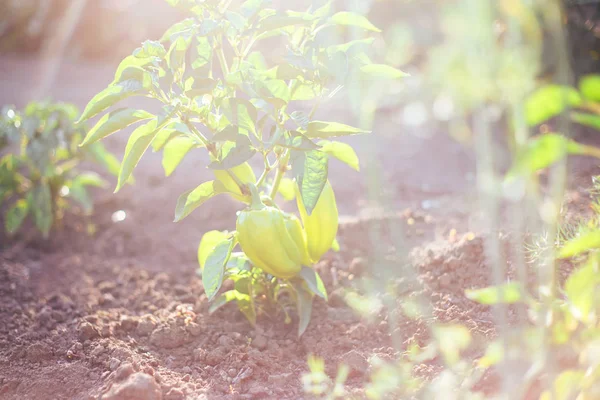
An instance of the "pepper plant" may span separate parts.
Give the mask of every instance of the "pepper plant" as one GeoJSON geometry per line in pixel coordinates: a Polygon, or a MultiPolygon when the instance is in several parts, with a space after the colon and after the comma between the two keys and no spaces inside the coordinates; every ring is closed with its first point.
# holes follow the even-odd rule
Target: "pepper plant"
{"type": "Polygon", "coordinates": [[[175,221],[181,220],[206,201],[217,195],[226,194],[248,206],[238,214],[235,232],[212,231],[205,234],[199,245],[198,258],[206,295],[213,301],[211,312],[231,301],[235,302],[251,323],[255,323],[258,314],[274,315],[282,311],[290,322],[289,308],[295,305],[298,309],[300,335],[308,325],[314,294],[327,298],[320,276],[310,267],[335,244],[338,216],[334,192],[328,181],[328,158],[334,156],[358,170],[358,158],[350,145],[330,139],[334,137],[366,133],[365,130],[334,121],[316,120],[315,114],[320,104],[339,93],[349,77],[380,75],[396,78],[406,75],[393,67],[371,62],[365,50],[375,39],[367,35],[380,31],[363,16],[350,12],[333,12],[331,3],[303,12],[274,10],[266,0],[249,0],[241,3],[228,0],[167,0],[170,4],[186,8],[192,16],[174,25],[157,41],[146,41],[119,64],[112,84],[91,99],[79,120],[92,118],[121,100],[133,96],[151,97],[162,104],[162,111],[157,114],[130,108],[119,108],[104,114],[84,140],[84,145],[93,143],[134,123],[143,122],[131,134],[126,147],[116,190],[121,188],[148,147],[163,152],[162,164],[168,177],[187,155],[208,152],[214,179],[201,183],[181,195],[176,204],[175,221]],[[289,200],[296,197],[302,223],[295,215],[281,211],[275,201],[279,192],[289,200]],[[350,42],[330,43],[334,33],[349,26],[363,35],[350,42]],[[267,42],[286,53],[267,58],[258,49],[267,42]],[[234,280],[235,288],[218,295],[224,278],[234,280]],[[258,175],[249,161],[258,158],[263,170],[258,175]]]}
{"type": "Polygon", "coordinates": [[[12,106],[6,106],[0,112],[0,210],[4,211],[4,229],[10,235],[15,234],[22,226],[29,215],[38,229],[46,238],[54,224],[59,222],[64,214],[73,204],[77,204],[87,213],[92,211],[93,204],[87,187],[102,187],[107,184],[96,172],[80,170],[81,162],[88,161],[99,163],[115,174],[119,171],[119,161],[99,143],[81,148],[78,146],[85,134],[85,127],[73,125],[79,112],[74,105],[65,103],[43,103],[31,102],[21,112],[12,106]]]}

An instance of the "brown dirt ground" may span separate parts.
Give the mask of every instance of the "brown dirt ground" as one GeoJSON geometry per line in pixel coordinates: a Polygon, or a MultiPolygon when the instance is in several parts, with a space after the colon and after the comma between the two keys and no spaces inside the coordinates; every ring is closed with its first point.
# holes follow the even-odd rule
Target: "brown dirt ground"
{"type": "MultiPolygon", "coordinates": [[[[180,223],[171,223],[177,195],[208,178],[202,159],[187,160],[171,178],[163,178],[158,155],[148,154],[137,167],[136,183],[116,195],[98,191],[94,236],[87,236],[85,222],[73,217],[47,242],[0,239],[0,399],[303,399],[301,378],[306,369],[309,352],[324,358],[332,375],[341,361],[353,368],[348,384],[354,398],[363,398],[362,388],[370,370],[369,357],[395,358],[411,343],[426,343],[431,318],[411,320],[400,315],[399,307],[368,321],[353,312],[342,300],[344,288],[358,285],[362,277],[378,274],[393,278],[405,296],[422,296],[429,301],[435,320],[464,322],[482,345],[495,335],[495,323],[490,310],[466,299],[462,290],[491,283],[483,251],[484,230],[480,225],[473,194],[473,154],[433,127],[422,127],[429,135],[403,128],[397,121],[395,112],[379,119],[372,139],[352,138],[365,167],[359,175],[332,161],[330,172],[342,214],[340,230],[341,253],[331,253],[316,266],[328,287],[330,302],[316,301],[311,324],[301,339],[296,338],[296,324],[284,325],[280,319],[262,318],[254,329],[232,305],[211,315],[196,268],[196,247],[204,231],[233,227],[237,204],[225,198],[209,202],[180,223]],[[371,170],[379,171],[383,190],[368,194],[371,170]],[[120,208],[128,214],[124,222],[112,223],[111,214],[120,208]],[[390,232],[391,227],[402,228],[403,246],[390,232]],[[386,199],[386,207],[378,206],[377,199],[386,199]],[[395,315],[399,322],[392,324],[388,316],[395,315]],[[464,235],[475,231],[473,239],[464,235]]],[[[65,65],[53,89],[53,97],[82,105],[109,81],[115,66],[65,65]]],[[[28,98],[25,81],[36,74],[36,62],[28,59],[3,59],[0,63],[0,103],[13,102],[20,106],[28,98]]],[[[575,159],[568,200],[574,210],[585,211],[590,176],[599,172],[594,162],[575,159]]],[[[440,367],[437,360],[417,366],[416,373],[433,377],[440,367]]],[[[125,133],[109,138],[108,146],[120,155],[127,137],[125,133]]],[[[481,390],[494,390],[492,375],[481,383],[481,390]]],[[[328,110],[348,120],[348,115],[339,110],[328,110]]]]}

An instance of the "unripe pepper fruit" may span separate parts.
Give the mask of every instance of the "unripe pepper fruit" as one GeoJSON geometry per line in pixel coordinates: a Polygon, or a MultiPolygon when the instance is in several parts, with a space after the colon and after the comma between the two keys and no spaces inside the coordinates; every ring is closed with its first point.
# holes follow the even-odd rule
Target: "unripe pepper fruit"
{"type": "Polygon", "coordinates": [[[306,237],[298,218],[291,214],[285,213],[277,208],[264,205],[260,199],[254,186],[250,185],[253,194],[251,207],[239,212],[236,224],[238,235],[238,241],[242,250],[253,265],[278,278],[287,279],[294,277],[299,273],[303,265],[310,265],[310,261],[306,246],[306,237]]]}
{"type": "Polygon", "coordinates": [[[298,185],[296,185],[296,194],[297,204],[306,235],[308,252],[313,263],[318,262],[323,255],[331,248],[336,237],[338,226],[338,211],[334,192],[329,181],[327,181],[311,214],[307,214],[298,185]]]}

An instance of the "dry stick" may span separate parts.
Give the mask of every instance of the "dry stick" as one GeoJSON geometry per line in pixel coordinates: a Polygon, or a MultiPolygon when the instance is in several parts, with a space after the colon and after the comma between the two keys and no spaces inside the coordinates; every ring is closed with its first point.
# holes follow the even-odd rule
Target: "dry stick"
{"type": "Polygon", "coordinates": [[[38,78],[38,83],[35,89],[32,98],[37,99],[47,95],[52,85],[56,78],[65,50],[76,27],[87,2],[87,0],[73,0],[64,14],[63,18],[59,21],[54,35],[45,42],[41,54],[41,72],[38,78]]]}

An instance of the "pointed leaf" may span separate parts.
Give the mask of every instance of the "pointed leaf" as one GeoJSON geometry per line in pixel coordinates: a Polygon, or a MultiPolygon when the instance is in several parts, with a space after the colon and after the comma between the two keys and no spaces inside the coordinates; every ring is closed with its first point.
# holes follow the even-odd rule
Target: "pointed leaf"
{"type": "Polygon", "coordinates": [[[334,23],[338,25],[353,26],[376,32],[381,32],[381,30],[372,24],[367,18],[362,15],[352,12],[338,12],[332,16],[330,20],[334,23]]]}
{"type": "Polygon", "coordinates": [[[578,92],[574,89],[568,86],[552,85],[547,85],[537,90],[528,97],[525,104],[525,114],[528,125],[532,126],[537,125],[561,113],[568,107],[578,106],[582,101],[578,92]]]}
{"type": "Polygon", "coordinates": [[[590,74],[592,75],[587,75],[581,78],[579,82],[579,88],[582,95],[585,99],[596,102],[600,102],[600,75],[596,74],[590,74]]]}
{"type": "Polygon", "coordinates": [[[327,47],[327,52],[330,53],[341,52],[346,53],[350,50],[358,46],[365,45],[369,45],[373,43],[375,39],[373,38],[366,38],[364,39],[354,40],[350,42],[339,45],[335,45],[327,47]]]}
{"type": "Polygon", "coordinates": [[[328,299],[327,292],[325,287],[318,273],[314,269],[303,265],[299,275],[304,281],[310,290],[315,294],[327,301],[328,299]]]}
{"type": "Polygon", "coordinates": [[[117,177],[120,169],[120,163],[118,159],[111,153],[107,150],[103,144],[99,142],[96,142],[88,146],[88,151],[95,161],[104,166],[109,173],[117,177]]]}
{"type": "Polygon", "coordinates": [[[131,96],[139,93],[143,86],[139,81],[125,81],[116,85],[110,86],[94,96],[87,105],[77,123],[79,123],[93,117],[119,101],[131,96]]]}
{"type": "Polygon", "coordinates": [[[600,230],[593,230],[595,231],[588,232],[581,235],[568,241],[560,250],[559,255],[560,258],[569,258],[574,257],[590,250],[594,250],[600,248],[600,230]]]}
{"type": "Polygon", "coordinates": [[[184,193],[178,198],[176,208],[174,221],[177,222],[189,215],[192,211],[214,196],[223,193],[227,192],[226,188],[218,181],[207,181],[195,188],[184,193]]]}
{"type": "Polygon", "coordinates": [[[361,170],[360,169],[358,156],[352,147],[346,143],[334,141],[321,141],[317,143],[321,147],[320,151],[324,152],[332,156],[345,163],[357,171],[361,170]]]}
{"type": "Polygon", "coordinates": [[[163,152],[162,165],[166,176],[170,176],[175,169],[181,162],[186,154],[193,148],[196,146],[196,142],[185,136],[180,136],[169,141],[165,146],[163,152]]]}
{"type": "Polygon", "coordinates": [[[44,237],[48,237],[49,232],[54,220],[52,205],[52,200],[50,188],[48,184],[40,184],[33,189],[31,203],[29,207],[33,212],[34,220],[35,224],[42,233],[44,237]]]}
{"type": "Polygon", "coordinates": [[[231,254],[234,245],[234,241],[232,237],[221,241],[213,247],[206,260],[202,275],[202,280],[205,292],[210,302],[217,293],[221,286],[223,281],[225,266],[231,254]]]}
{"type": "Polygon", "coordinates": [[[587,322],[594,305],[598,299],[596,294],[598,285],[600,281],[598,274],[598,266],[593,257],[584,265],[572,273],[565,283],[565,293],[569,300],[575,318],[587,322]]]}
{"type": "Polygon", "coordinates": [[[513,304],[522,301],[523,293],[522,285],[520,283],[512,282],[496,286],[492,286],[480,289],[469,289],[465,290],[465,294],[468,299],[475,301],[481,304],[489,305],[502,303],[503,304],[513,304]]]}
{"type": "Polygon", "coordinates": [[[203,235],[199,245],[198,250],[197,256],[201,271],[203,270],[207,259],[210,254],[216,246],[216,245],[225,240],[229,236],[228,232],[215,230],[207,232],[203,235]]]}
{"type": "Polygon", "coordinates": [[[142,120],[146,120],[155,116],[143,110],[137,110],[129,108],[120,108],[104,115],[87,134],[80,146],[84,146],[93,143],[129,126],[134,123],[142,120]]]}
{"type": "Polygon", "coordinates": [[[231,98],[229,99],[225,99],[222,104],[222,112],[233,125],[237,125],[241,128],[253,133],[256,134],[256,130],[255,125],[257,117],[257,109],[248,100],[240,98],[231,98]]]}
{"type": "Polygon", "coordinates": [[[14,204],[9,208],[5,216],[5,228],[6,232],[10,234],[14,234],[20,227],[28,214],[29,210],[29,203],[24,199],[20,199],[14,204]]]}
{"type": "Polygon", "coordinates": [[[576,122],[582,125],[594,128],[600,131],[600,115],[590,114],[586,113],[572,112],[571,115],[571,119],[576,122]]]}
{"type": "Polygon", "coordinates": [[[298,326],[298,337],[302,336],[302,335],[306,330],[310,322],[312,311],[313,297],[312,293],[308,292],[304,287],[299,281],[293,281],[292,284],[295,290],[296,294],[296,303],[298,318],[299,319],[298,326]]]}
{"type": "Polygon", "coordinates": [[[400,70],[390,66],[383,64],[368,64],[370,65],[365,65],[360,68],[362,72],[366,74],[369,78],[374,79],[391,80],[398,79],[406,77],[410,75],[400,70]]]}
{"type": "Polygon", "coordinates": [[[129,178],[133,170],[140,160],[143,155],[158,132],[157,119],[155,118],[147,123],[136,128],[130,137],[125,148],[125,152],[119,173],[117,186],[115,192],[121,189],[122,187],[129,178]]]}
{"type": "Polygon", "coordinates": [[[305,152],[304,167],[301,175],[296,177],[304,205],[308,215],[311,215],[314,208],[320,196],[322,190],[326,183],[328,174],[328,155],[317,150],[305,152]]]}
{"type": "Polygon", "coordinates": [[[334,122],[317,121],[313,121],[308,124],[306,135],[310,138],[326,138],[340,136],[359,134],[366,133],[370,133],[370,131],[365,131],[365,130],[340,123],[334,122]]]}

